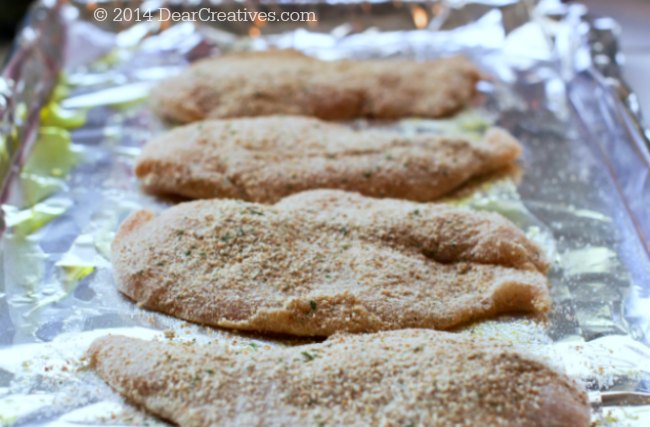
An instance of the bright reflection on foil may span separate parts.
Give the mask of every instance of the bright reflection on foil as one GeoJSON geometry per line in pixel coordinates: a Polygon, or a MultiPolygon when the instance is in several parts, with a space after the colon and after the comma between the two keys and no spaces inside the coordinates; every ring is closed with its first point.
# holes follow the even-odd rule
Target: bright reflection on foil
{"type": "Polygon", "coordinates": [[[426,27],[428,23],[429,19],[428,15],[425,9],[416,5],[411,7],[411,11],[413,19],[414,24],[417,29],[422,29],[426,27]]]}

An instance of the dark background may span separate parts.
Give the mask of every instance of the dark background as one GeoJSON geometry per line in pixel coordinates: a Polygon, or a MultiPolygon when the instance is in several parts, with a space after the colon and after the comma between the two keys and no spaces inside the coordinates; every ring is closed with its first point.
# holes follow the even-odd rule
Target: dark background
{"type": "Polygon", "coordinates": [[[4,42],[10,42],[14,35],[16,28],[20,23],[25,12],[28,7],[32,2],[32,0],[0,0],[0,39],[4,42]]]}

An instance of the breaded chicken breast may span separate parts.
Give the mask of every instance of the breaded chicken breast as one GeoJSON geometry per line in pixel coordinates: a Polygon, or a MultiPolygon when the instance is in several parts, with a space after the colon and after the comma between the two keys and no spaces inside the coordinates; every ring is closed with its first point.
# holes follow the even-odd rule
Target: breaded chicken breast
{"type": "Polygon", "coordinates": [[[432,201],[457,188],[471,178],[499,170],[512,164],[522,152],[519,143],[506,131],[496,128],[488,130],[482,139],[477,141],[466,138],[429,135],[404,136],[396,132],[372,130],[354,130],[345,126],[302,117],[275,116],[260,118],[208,121],[177,128],[156,137],[145,146],[137,162],[135,171],[147,191],[159,194],[171,194],[194,198],[233,198],[266,203],[271,203],[296,192],[318,188],[340,189],[359,192],[369,196],[388,197],[421,201],[432,201]]]}
{"type": "Polygon", "coordinates": [[[278,114],[312,116],[327,120],[343,120],[364,117],[386,119],[417,116],[422,117],[438,117],[451,115],[466,106],[474,96],[476,83],[481,78],[478,69],[466,58],[456,57],[421,62],[399,59],[356,61],[322,61],[292,50],[271,51],[230,54],[198,61],[180,74],[164,81],[151,94],[151,105],[161,116],[179,122],[189,122],[211,118],[251,117],[278,114]]]}
{"type": "Polygon", "coordinates": [[[88,353],[91,366],[106,382],[130,401],[156,415],[184,427],[223,426],[421,426],[586,427],[590,425],[590,410],[584,389],[564,374],[495,341],[486,341],[464,335],[418,329],[371,334],[337,335],[321,343],[308,345],[227,351],[218,345],[173,344],[109,335],[94,341],[88,353]]]}
{"type": "Polygon", "coordinates": [[[138,211],[122,224],[113,243],[112,259],[119,290],[144,307],[197,323],[233,329],[310,336],[327,336],[340,331],[364,332],[415,327],[446,329],[475,320],[512,312],[544,313],[550,304],[546,275],[547,265],[538,247],[511,223],[499,215],[431,204],[421,204],[396,200],[375,200],[335,191],[320,191],[315,195],[306,193],[272,206],[232,200],[197,201],[179,204],[156,216],[151,211],[138,211]],[[305,208],[306,204],[321,210],[319,215],[305,208]],[[336,206],[349,203],[350,207],[342,210],[336,206]]]}

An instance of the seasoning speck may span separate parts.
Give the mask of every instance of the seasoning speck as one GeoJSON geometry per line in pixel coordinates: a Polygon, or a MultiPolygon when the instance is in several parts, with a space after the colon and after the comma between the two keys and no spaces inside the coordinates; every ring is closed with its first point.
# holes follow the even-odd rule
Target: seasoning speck
{"type": "Polygon", "coordinates": [[[305,359],[305,361],[312,361],[317,357],[306,351],[304,351],[300,353],[305,359]]]}

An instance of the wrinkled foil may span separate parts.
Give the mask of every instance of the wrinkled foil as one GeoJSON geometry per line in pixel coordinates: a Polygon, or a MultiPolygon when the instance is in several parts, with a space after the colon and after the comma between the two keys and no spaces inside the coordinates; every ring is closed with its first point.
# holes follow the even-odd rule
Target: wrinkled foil
{"type": "MultiPolygon", "coordinates": [[[[261,9],[317,12],[319,22],[290,24],[158,22],[98,22],[92,17],[96,7],[191,10],[204,6],[197,2],[93,2],[42,0],[33,7],[0,81],[0,177],[3,181],[0,293],[0,425],[156,425],[162,422],[130,406],[88,369],[81,356],[93,338],[109,333],[176,341],[217,341],[249,351],[263,351],[268,346],[290,344],[198,326],[138,308],[115,290],[108,251],[117,226],[128,214],[142,207],[160,211],[170,204],[142,193],[132,172],[135,159],[146,139],[168,127],[149,110],[145,99],[151,86],[199,58],[231,51],[291,47],[324,59],[398,57],[424,60],[459,52],[472,58],[490,78],[479,85],[482,100],[469,111],[449,120],[402,120],[389,126],[403,132],[457,132],[475,138],[489,122],[505,127],[521,140],[525,150],[520,169],[475,182],[445,201],[506,215],[542,246],[553,261],[550,278],[554,309],[546,320],[506,316],[464,327],[458,333],[499,337],[580,379],[589,390],[597,425],[650,426],[650,252],[647,247],[650,235],[650,156],[633,94],[620,77],[615,22],[590,16],[581,5],[566,6],[554,1],[506,1],[388,2],[212,3],[212,10],[261,9]]],[[[353,126],[377,126],[360,120],[353,126]]]]}

